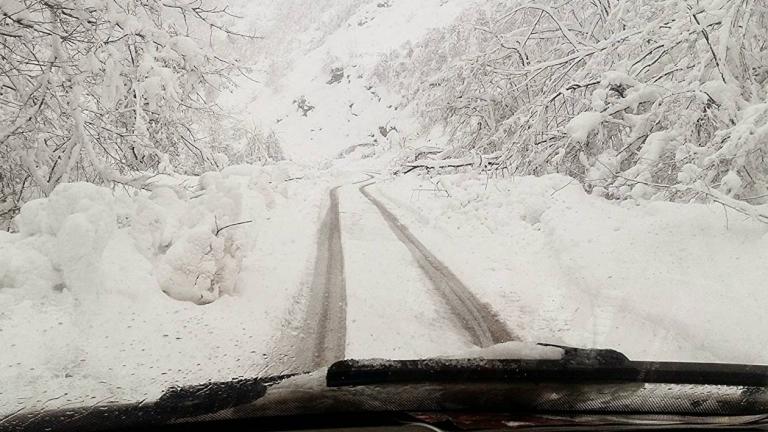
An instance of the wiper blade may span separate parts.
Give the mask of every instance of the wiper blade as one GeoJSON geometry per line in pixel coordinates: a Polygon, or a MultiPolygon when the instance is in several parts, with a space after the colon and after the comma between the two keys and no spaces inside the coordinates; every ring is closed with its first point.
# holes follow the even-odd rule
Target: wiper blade
{"type": "Polygon", "coordinates": [[[573,384],[614,382],[623,383],[652,383],[757,387],[768,387],[768,366],[729,364],[632,361],[618,351],[559,347],[564,349],[564,356],[559,360],[531,360],[471,358],[467,359],[381,360],[346,360],[335,363],[328,369],[326,380],[328,387],[357,386],[400,383],[475,383],[486,382],[509,383],[542,382],[573,384]]]}
{"type": "Polygon", "coordinates": [[[170,387],[156,401],[121,404],[108,404],[40,412],[20,413],[0,419],[0,430],[29,431],[47,430],[64,431],[74,431],[121,428],[151,425],[159,425],[194,417],[201,416],[253,402],[264,396],[267,388],[258,378],[248,378],[229,381],[205,383],[200,385],[170,387]]]}

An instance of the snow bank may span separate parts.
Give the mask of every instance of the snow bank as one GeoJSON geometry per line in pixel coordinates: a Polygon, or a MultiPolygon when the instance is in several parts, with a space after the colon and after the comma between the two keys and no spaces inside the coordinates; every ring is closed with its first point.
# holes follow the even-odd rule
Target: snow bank
{"type": "Polygon", "coordinates": [[[48,197],[27,202],[14,222],[18,233],[0,236],[0,288],[46,291],[68,291],[81,301],[111,292],[138,299],[142,291],[162,291],[175,299],[202,304],[212,302],[226,294],[233,294],[243,258],[243,251],[249,247],[249,237],[243,234],[247,224],[258,224],[268,210],[275,205],[275,193],[285,192],[284,182],[304,176],[302,168],[289,162],[270,167],[240,166],[228,168],[223,173],[211,172],[196,178],[162,178],[153,183],[151,192],[143,192],[132,196],[88,183],[67,183],[59,185],[48,197]],[[243,214],[242,194],[253,192],[248,204],[251,211],[247,219],[243,214]]]}
{"type": "Polygon", "coordinates": [[[227,168],[223,173],[213,172],[185,180],[164,178],[153,184],[151,193],[142,193],[130,196],[88,183],[71,183],[59,185],[48,197],[26,203],[15,221],[18,233],[5,236],[0,242],[1,282],[0,288],[33,288],[68,290],[81,300],[104,292],[116,292],[130,296],[139,289],[161,290],[175,299],[203,304],[235,292],[235,281],[240,269],[243,250],[248,247],[248,239],[242,234],[246,225],[260,222],[243,216],[243,192],[258,191],[249,200],[249,207],[261,207],[262,214],[275,204],[275,192],[279,193],[286,181],[304,176],[300,168],[288,162],[271,167],[242,166],[227,168]],[[151,277],[133,288],[122,282],[114,271],[125,268],[124,262],[146,269],[151,277]],[[33,268],[35,277],[28,276],[33,268]]]}
{"type": "MultiPolygon", "coordinates": [[[[24,205],[15,221],[18,233],[6,240],[8,250],[15,249],[11,263],[26,262],[42,270],[38,275],[46,280],[34,284],[71,291],[78,299],[83,300],[107,292],[122,292],[127,295],[139,288],[111,284],[115,270],[104,262],[105,256],[113,266],[120,262],[119,255],[136,255],[131,261],[143,267],[140,256],[153,267],[154,284],[175,299],[206,304],[234,290],[234,282],[230,276],[238,273],[241,242],[234,229],[218,230],[240,220],[240,193],[238,184],[224,181],[216,172],[202,176],[191,197],[181,188],[158,187],[152,193],[135,196],[114,195],[111,189],[87,183],[60,184],[48,197],[32,201],[24,205]]],[[[29,283],[27,266],[15,264],[6,267],[2,288],[29,283]]]]}
{"type": "Polygon", "coordinates": [[[279,181],[287,167],[244,167],[240,173],[213,173],[200,177],[157,177],[152,191],[131,195],[87,184],[60,185],[48,198],[27,203],[16,221],[19,233],[0,233],[0,383],[0,413],[148,399],[157,397],[166,387],[260,375],[267,366],[287,367],[292,347],[281,347],[278,338],[291,321],[302,296],[304,270],[313,257],[316,227],[328,186],[326,181],[314,179],[312,173],[299,173],[311,180],[279,181]],[[247,220],[254,222],[224,229],[229,224],[247,220]]]}
{"type": "Polygon", "coordinates": [[[610,201],[587,194],[576,180],[560,175],[490,179],[481,174],[459,174],[430,179],[407,176],[380,185],[379,192],[413,232],[483,300],[492,305],[515,333],[527,341],[584,347],[616,348],[634,359],[768,363],[768,344],[763,317],[768,304],[764,291],[768,270],[764,264],[768,258],[768,226],[716,205],[682,204],[642,200],[610,201]],[[436,181],[451,193],[449,197],[434,186],[436,181]]]}

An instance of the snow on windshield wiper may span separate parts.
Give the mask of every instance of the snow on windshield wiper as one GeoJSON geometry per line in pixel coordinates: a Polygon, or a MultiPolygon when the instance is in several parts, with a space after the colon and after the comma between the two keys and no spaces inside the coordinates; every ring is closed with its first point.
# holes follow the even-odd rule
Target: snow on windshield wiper
{"type": "Polygon", "coordinates": [[[265,395],[266,387],[260,380],[253,378],[220,382],[214,382],[190,386],[178,386],[169,388],[155,401],[143,401],[125,404],[108,404],[40,412],[19,413],[0,419],[0,430],[29,431],[47,430],[64,431],[74,431],[119,428],[163,424],[180,419],[208,414],[255,401],[265,395]]]}

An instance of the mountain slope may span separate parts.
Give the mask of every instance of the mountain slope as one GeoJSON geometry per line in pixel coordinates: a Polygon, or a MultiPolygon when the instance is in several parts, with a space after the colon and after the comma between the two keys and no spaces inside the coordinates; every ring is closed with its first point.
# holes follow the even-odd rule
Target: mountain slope
{"type": "Polygon", "coordinates": [[[386,148],[391,143],[398,144],[402,130],[413,129],[413,116],[397,108],[400,98],[377,83],[372,77],[377,64],[391,52],[409,42],[415,43],[434,29],[452,24],[464,9],[475,2],[468,0],[428,0],[416,2],[399,0],[370,0],[336,4],[318,17],[316,22],[306,23],[307,15],[317,12],[309,7],[305,15],[296,13],[297,5],[267,20],[268,34],[265,39],[265,56],[270,59],[263,77],[266,84],[253,89],[253,102],[249,106],[255,123],[262,128],[276,132],[290,158],[305,162],[331,159],[353,146],[386,148]],[[302,29],[301,34],[285,31],[295,28],[302,29]]]}

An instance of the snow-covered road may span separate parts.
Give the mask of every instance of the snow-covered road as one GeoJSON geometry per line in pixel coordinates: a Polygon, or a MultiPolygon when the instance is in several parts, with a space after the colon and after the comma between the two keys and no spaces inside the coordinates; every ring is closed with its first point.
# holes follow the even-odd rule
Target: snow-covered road
{"type": "Polygon", "coordinates": [[[367,189],[375,183],[369,183],[359,189],[362,194],[375,206],[394,234],[408,249],[411,255],[420,268],[428,277],[433,288],[439,295],[474,344],[480,347],[484,347],[517,339],[508,328],[497,316],[491,306],[478,300],[475,296],[452,271],[433,254],[388,208],[367,189]]]}
{"type": "Polygon", "coordinates": [[[296,370],[310,371],[344,358],[346,335],[346,299],[344,271],[344,257],[341,241],[338,192],[340,185],[331,189],[329,196],[329,206],[318,230],[315,261],[307,306],[302,328],[293,345],[298,348],[294,356],[296,370]]]}
{"type": "MultiPolygon", "coordinates": [[[[450,271],[373,195],[360,187],[374,183],[370,175],[355,171],[307,174],[304,179],[255,167],[236,167],[206,180],[210,185],[187,201],[180,201],[170,189],[161,189],[126,206],[105,189],[101,195],[104,209],[116,208],[130,216],[126,226],[104,234],[107,247],[101,256],[93,256],[91,267],[102,269],[105,279],[70,285],[58,291],[45,288],[58,280],[39,280],[40,288],[3,289],[0,299],[7,307],[0,316],[0,336],[8,350],[0,358],[0,377],[12,391],[0,394],[0,412],[79,405],[87,401],[124,402],[155,397],[168,387],[246,376],[265,376],[314,370],[344,358],[419,358],[460,353],[493,343],[514,339],[486,304],[476,299],[450,271]],[[211,232],[205,224],[233,203],[231,222],[254,221],[226,229],[238,241],[242,262],[236,273],[236,290],[202,306],[164,294],[156,282],[158,263],[171,255],[162,250],[144,255],[135,247],[149,230],[139,223],[150,216],[172,228],[171,244],[183,245],[178,239],[189,231],[187,224],[200,219],[205,233],[211,232]],[[168,198],[177,207],[158,207],[168,198]],[[146,215],[145,207],[158,206],[156,213],[146,215]],[[29,315],[37,317],[31,327],[29,315]]],[[[27,251],[39,243],[56,241],[56,236],[27,230],[6,238],[0,250],[13,259],[10,274],[28,275],[26,268],[37,262],[46,264],[50,258],[27,251]]],[[[43,210],[53,212],[60,201],[97,205],[78,196],[75,186],[69,195],[39,202],[43,210]]],[[[197,274],[202,266],[193,261],[178,274],[197,274]]],[[[36,281],[22,276],[2,279],[11,284],[36,281]]],[[[105,210],[99,220],[109,221],[116,216],[105,210]]]]}
{"type": "Polygon", "coordinates": [[[347,286],[347,358],[362,357],[395,358],[420,357],[464,350],[471,345],[447,309],[442,307],[436,294],[432,291],[428,276],[418,268],[405,245],[391,231],[375,207],[360,192],[357,186],[341,188],[341,200],[342,242],[345,250],[347,286]]]}
{"type": "Polygon", "coordinates": [[[478,300],[449,269],[416,238],[367,188],[376,182],[366,173],[364,179],[331,188],[329,195],[329,205],[318,230],[315,262],[301,331],[287,336],[294,339],[289,345],[294,347],[293,370],[308,371],[323,367],[343,358],[367,357],[408,358],[457,353],[477,346],[482,347],[517,339],[488,305],[478,300]]]}

